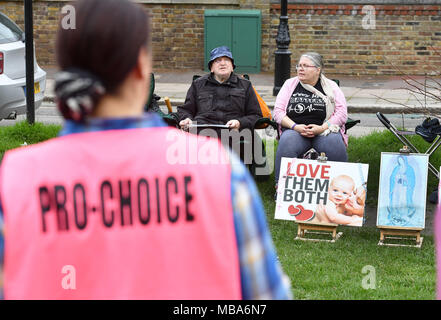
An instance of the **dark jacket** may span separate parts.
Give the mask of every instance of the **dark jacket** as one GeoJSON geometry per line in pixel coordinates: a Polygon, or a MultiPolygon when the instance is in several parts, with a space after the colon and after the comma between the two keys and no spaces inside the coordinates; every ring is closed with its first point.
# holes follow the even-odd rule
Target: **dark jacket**
{"type": "Polygon", "coordinates": [[[229,79],[223,83],[220,83],[215,80],[213,74],[207,74],[193,81],[188,91],[184,105],[178,107],[178,114],[180,120],[188,118],[200,124],[224,124],[230,120],[234,119],[240,121],[240,129],[248,128],[252,128],[257,120],[262,117],[261,110],[251,82],[232,73],[229,79]]]}

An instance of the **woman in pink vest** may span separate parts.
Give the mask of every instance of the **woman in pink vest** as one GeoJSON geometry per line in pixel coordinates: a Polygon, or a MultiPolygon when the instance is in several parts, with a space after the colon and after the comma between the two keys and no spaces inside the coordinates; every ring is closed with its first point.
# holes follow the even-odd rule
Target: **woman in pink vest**
{"type": "Polygon", "coordinates": [[[149,18],[142,8],[126,0],[81,0],[74,3],[76,22],[75,29],[59,29],[57,40],[57,59],[61,70],[56,79],[57,104],[66,121],[59,137],[37,144],[7,152],[2,163],[0,175],[0,277],[0,289],[6,299],[284,299],[291,297],[289,283],[281,270],[266,223],[264,210],[255,185],[246,168],[216,140],[192,135],[167,127],[161,118],[153,114],[142,114],[147,99],[152,61],[149,18]]]}

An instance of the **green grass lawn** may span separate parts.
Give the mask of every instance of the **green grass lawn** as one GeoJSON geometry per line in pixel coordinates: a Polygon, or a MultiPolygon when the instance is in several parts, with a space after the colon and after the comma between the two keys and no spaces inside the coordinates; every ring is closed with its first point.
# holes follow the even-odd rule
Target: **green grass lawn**
{"type": "MultiPolygon", "coordinates": [[[[265,208],[269,225],[277,252],[283,268],[291,280],[295,299],[435,299],[436,272],[433,235],[424,235],[422,248],[378,246],[380,231],[375,227],[338,227],[338,231],[343,233],[342,237],[334,243],[293,240],[297,234],[297,225],[294,221],[274,220],[275,205],[274,196],[274,175],[267,181],[257,183],[265,208]],[[364,289],[362,285],[364,278],[374,276],[369,272],[362,273],[364,266],[372,266],[375,271],[375,282],[369,281],[371,285],[375,284],[375,289],[364,289]]],[[[398,152],[402,145],[389,131],[381,133],[375,133],[359,138],[350,137],[348,152],[350,162],[369,163],[368,192],[367,206],[376,207],[378,192],[379,173],[381,152],[398,152]]],[[[410,140],[420,151],[428,148],[429,144],[419,137],[413,136],[410,140]]],[[[429,173],[428,193],[436,189],[439,181],[429,173]]],[[[441,161],[440,154],[433,154],[430,162],[439,168],[441,161]]]]}
{"type": "Polygon", "coordinates": [[[297,299],[435,299],[435,291],[436,275],[433,237],[424,235],[422,248],[378,246],[380,231],[374,227],[338,227],[338,231],[343,233],[339,240],[334,243],[293,240],[297,234],[297,224],[291,221],[275,220],[274,216],[275,202],[264,195],[261,183],[259,187],[263,199],[269,226],[278,255],[284,270],[291,280],[293,295],[297,299]],[[365,266],[372,266],[375,271],[375,281],[368,282],[375,285],[375,289],[364,289],[362,285],[365,277],[373,274],[361,272],[365,266]]]}
{"type": "MultiPolygon", "coordinates": [[[[343,233],[342,237],[334,243],[302,241],[294,241],[298,227],[293,221],[274,220],[275,203],[274,198],[274,178],[272,175],[269,180],[257,183],[265,208],[270,229],[282,267],[291,280],[293,293],[296,299],[434,299],[436,278],[434,243],[432,235],[424,235],[422,248],[377,246],[380,234],[376,227],[339,227],[338,231],[343,233]],[[373,289],[364,289],[362,283],[369,276],[368,284],[376,287],[373,289]],[[375,278],[372,272],[365,273],[361,271],[367,266],[375,271],[375,278]]],[[[396,152],[403,146],[389,131],[381,133],[375,133],[359,138],[350,138],[348,151],[350,162],[369,163],[368,192],[368,206],[376,207],[378,188],[380,157],[381,152],[396,152]]],[[[56,136],[61,126],[36,124],[31,126],[23,122],[14,126],[0,128],[0,151],[1,157],[5,150],[18,147],[25,142],[29,145],[56,136]]],[[[430,145],[419,137],[412,137],[412,142],[422,151],[430,145]]],[[[428,191],[436,190],[438,181],[429,173],[428,191]]],[[[431,162],[438,169],[441,162],[439,153],[431,156],[431,162]]]]}
{"type": "Polygon", "coordinates": [[[268,211],[267,217],[278,255],[284,270],[291,280],[293,295],[297,299],[434,299],[436,278],[433,238],[425,236],[421,249],[410,247],[394,247],[378,246],[379,232],[375,227],[339,227],[338,231],[343,233],[340,239],[333,243],[304,241],[294,240],[297,228],[295,222],[277,220],[273,219],[273,211],[268,211]],[[374,289],[363,289],[363,279],[368,276],[374,276],[368,283],[374,286],[374,289]],[[361,272],[365,266],[372,266],[375,274],[361,272]]]}
{"type": "Polygon", "coordinates": [[[56,136],[61,128],[61,126],[57,125],[45,125],[41,123],[35,123],[34,125],[30,125],[25,121],[23,121],[18,123],[13,126],[0,127],[0,157],[2,158],[5,151],[11,149],[19,147],[24,143],[28,144],[32,144],[43,141],[56,136]]]}

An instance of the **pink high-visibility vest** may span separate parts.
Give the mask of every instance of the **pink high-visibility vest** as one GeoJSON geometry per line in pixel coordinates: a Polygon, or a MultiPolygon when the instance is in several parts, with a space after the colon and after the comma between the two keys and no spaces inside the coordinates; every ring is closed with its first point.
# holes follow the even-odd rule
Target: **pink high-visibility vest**
{"type": "Polygon", "coordinates": [[[7,152],[2,162],[0,188],[5,224],[5,250],[4,293],[5,299],[241,299],[239,262],[233,218],[231,195],[231,170],[226,153],[218,141],[185,133],[169,128],[144,128],[73,134],[7,152]]]}

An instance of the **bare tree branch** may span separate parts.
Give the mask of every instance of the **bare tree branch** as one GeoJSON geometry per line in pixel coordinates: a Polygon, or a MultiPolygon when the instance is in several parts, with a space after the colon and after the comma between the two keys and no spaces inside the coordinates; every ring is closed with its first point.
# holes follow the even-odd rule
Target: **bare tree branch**
{"type": "MultiPolygon", "coordinates": [[[[427,61],[423,66],[426,69],[434,70],[434,74],[429,75],[425,74],[423,79],[421,79],[416,76],[410,75],[404,72],[393,63],[389,61],[389,63],[395,70],[405,85],[399,89],[407,90],[415,99],[421,107],[421,112],[424,114],[437,117],[436,113],[432,111],[428,105],[438,102],[441,102],[441,82],[440,78],[434,78],[440,76],[440,73],[436,67],[429,65],[427,61]]],[[[374,96],[389,103],[401,105],[407,109],[414,108],[414,106],[410,106],[405,103],[396,102],[379,96],[373,95],[374,96]]],[[[432,46],[428,46],[436,55],[441,56],[441,53],[432,46]]],[[[388,60],[389,57],[383,56],[384,60],[388,60]]]]}

